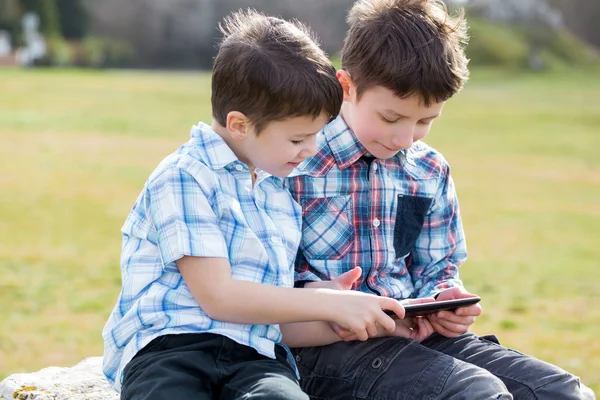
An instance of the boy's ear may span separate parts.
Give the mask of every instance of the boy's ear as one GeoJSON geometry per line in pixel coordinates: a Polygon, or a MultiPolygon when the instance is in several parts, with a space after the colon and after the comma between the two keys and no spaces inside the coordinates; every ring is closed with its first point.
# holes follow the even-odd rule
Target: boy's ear
{"type": "Polygon", "coordinates": [[[235,140],[241,140],[247,137],[250,132],[250,120],[246,116],[246,115],[238,111],[232,111],[227,114],[226,121],[226,126],[227,130],[231,137],[235,140]]]}
{"type": "Polygon", "coordinates": [[[352,93],[355,89],[354,84],[350,75],[346,70],[340,69],[336,74],[337,78],[341,85],[343,89],[343,101],[352,101],[352,93]]]}

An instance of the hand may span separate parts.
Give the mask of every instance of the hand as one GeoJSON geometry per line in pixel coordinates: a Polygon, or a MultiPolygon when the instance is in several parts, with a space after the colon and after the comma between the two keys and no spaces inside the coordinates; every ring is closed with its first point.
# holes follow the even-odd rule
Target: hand
{"type": "Polygon", "coordinates": [[[397,327],[396,331],[389,336],[401,337],[413,340],[417,342],[421,342],[426,339],[435,332],[433,327],[427,318],[421,317],[416,317],[414,318],[404,319],[396,321],[397,327]]]}
{"type": "MultiPolygon", "coordinates": [[[[381,328],[378,331],[377,337],[393,336],[405,338],[420,342],[429,337],[435,331],[431,324],[426,318],[420,317],[415,318],[401,319],[395,319],[396,329],[392,332],[388,332],[381,328]]],[[[335,324],[331,324],[333,331],[343,340],[347,342],[358,340],[357,336],[352,332],[341,328],[335,324]]],[[[436,301],[434,298],[420,298],[416,299],[405,300],[400,303],[404,304],[416,304],[436,301]]]]}
{"type": "MultiPolygon", "coordinates": [[[[449,310],[440,311],[427,317],[429,321],[435,330],[442,335],[448,337],[456,337],[468,331],[469,327],[474,323],[476,317],[480,315],[482,311],[480,304],[478,303],[473,305],[465,307],[461,307],[453,311],[449,310]]],[[[455,287],[441,291],[436,300],[448,300],[475,297],[476,296],[459,287],[455,287]]]]}
{"type": "Polygon", "coordinates": [[[347,331],[354,335],[356,339],[364,341],[379,334],[380,328],[390,333],[396,331],[396,325],[393,319],[384,313],[384,309],[393,311],[401,319],[404,315],[404,309],[400,303],[393,299],[372,295],[350,290],[356,281],[360,278],[362,271],[361,267],[356,267],[329,281],[312,282],[304,286],[310,288],[326,288],[341,291],[340,295],[349,299],[339,306],[343,308],[336,312],[330,324],[335,332],[347,331]]]}
{"type": "MultiPolygon", "coordinates": [[[[350,340],[366,340],[370,337],[383,336],[386,334],[391,334],[398,329],[394,320],[383,312],[382,309],[392,310],[401,319],[404,315],[404,310],[398,301],[393,299],[370,295],[368,295],[357,291],[353,293],[371,297],[371,301],[376,300],[379,305],[379,309],[375,315],[372,315],[370,320],[362,320],[365,323],[364,328],[360,327],[354,329],[350,328],[349,322],[342,322],[335,320],[329,322],[332,328],[342,340],[347,340],[346,337],[351,338],[350,340]],[[373,323],[373,317],[375,317],[375,323],[373,323]]],[[[340,275],[329,281],[311,282],[306,284],[304,288],[324,288],[343,291],[349,291],[362,274],[362,268],[356,267],[340,275]]],[[[352,317],[352,313],[360,310],[355,309],[347,311],[345,315],[338,317],[351,319],[357,317],[352,317]]]]}
{"type": "Polygon", "coordinates": [[[343,291],[329,291],[332,295],[331,300],[326,304],[332,308],[331,320],[334,331],[349,331],[353,333],[358,340],[364,341],[371,337],[381,336],[380,329],[386,330],[390,334],[397,330],[396,322],[383,310],[390,310],[400,319],[404,317],[404,307],[395,299],[368,294],[357,291],[347,290],[343,291]]]}
{"type": "MultiPolygon", "coordinates": [[[[362,273],[362,269],[360,267],[356,267],[351,270],[346,272],[332,280],[315,282],[310,282],[305,285],[305,288],[327,288],[335,290],[350,290],[355,282],[359,279],[362,273]]],[[[344,341],[353,341],[358,340],[357,336],[350,330],[343,329],[335,323],[330,321],[329,323],[333,331],[344,341]]]]}

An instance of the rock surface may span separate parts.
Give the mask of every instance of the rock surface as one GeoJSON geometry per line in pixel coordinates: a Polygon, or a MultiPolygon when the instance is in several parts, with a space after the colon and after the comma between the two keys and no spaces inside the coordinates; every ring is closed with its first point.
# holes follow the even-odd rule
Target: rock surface
{"type": "Polygon", "coordinates": [[[0,383],[0,399],[34,400],[116,400],[120,397],[109,385],[101,371],[102,357],[92,357],[84,360],[71,368],[49,367],[33,373],[14,374],[8,377],[0,383]]]}

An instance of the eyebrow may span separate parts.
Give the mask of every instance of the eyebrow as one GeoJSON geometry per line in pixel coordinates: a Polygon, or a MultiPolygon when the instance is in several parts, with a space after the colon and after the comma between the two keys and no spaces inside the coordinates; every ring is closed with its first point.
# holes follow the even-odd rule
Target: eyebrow
{"type": "Polygon", "coordinates": [[[291,135],[295,138],[305,138],[309,136],[313,136],[319,133],[320,131],[321,130],[311,133],[296,133],[291,135]]]}
{"type": "MultiPolygon", "coordinates": [[[[383,111],[386,113],[389,113],[394,115],[398,117],[408,119],[409,117],[403,115],[391,109],[387,109],[383,111]]],[[[433,119],[438,117],[442,114],[440,113],[437,114],[423,118],[420,118],[421,120],[426,119],[433,119]]]]}

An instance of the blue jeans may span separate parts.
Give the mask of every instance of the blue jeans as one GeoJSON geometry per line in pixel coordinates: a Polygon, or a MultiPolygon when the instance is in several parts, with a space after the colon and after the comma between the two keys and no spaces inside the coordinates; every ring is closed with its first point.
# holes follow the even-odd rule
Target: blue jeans
{"type": "Polygon", "coordinates": [[[496,342],[494,337],[481,337],[468,333],[456,338],[446,338],[438,334],[433,335],[421,344],[402,338],[388,338],[374,339],[363,342],[341,342],[328,346],[293,350],[301,375],[301,388],[314,399],[426,400],[431,399],[467,400],[506,399],[532,400],[539,399],[587,399],[582,391],[586,389],[576,377],[557,367],[534,358],[503,347],[496,342]]]}

